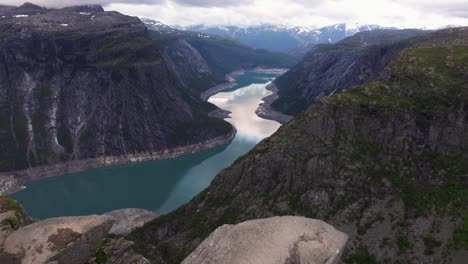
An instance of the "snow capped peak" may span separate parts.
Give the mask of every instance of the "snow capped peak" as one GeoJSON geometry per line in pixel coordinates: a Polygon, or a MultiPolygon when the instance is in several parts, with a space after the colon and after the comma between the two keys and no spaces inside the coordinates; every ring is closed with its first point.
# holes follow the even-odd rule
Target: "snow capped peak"
{"type": "Polygon", "coordinates": [[[360,28],[362,26],[358,23],[348,23],[346,24],[345,25],[347,30],[356,30],[360,28]]]}
{"type": "Polygon", "coordinates": [[[266,24],[262,24],[244,27],[229,25],[208,25],[202,24],[180,27],[174,29],[156,21],[142,19],[149,29],[167,33],[170,29],[181,34],[182,30],[186,31],[194,37],[205,38],[216,35],[225,38],[236,39],[243,44],[255,48],[264,49],[288,53],[294,51],[300,47],[309,48],[316,44],[334,43],[359,32],[373,30],[381,27],[375,25],[371,25],[356,23],[345,23],[333,24],[325,27],[311,26],[298,26],[266,24]]]}
{"type": "Polygon", "coordinates": [[[174,31],[174,29],[170,27],[159,21],[154,20],[145,18],[141,18],[140,20],[147,26],[147,28],[152,30],[159,31],[174,31]]]}
{"type": "Polygon", "coordinates": [[[140,18],[140,19],[145,25],[149,30],[156,31],[162,33],[176,35],[180,35],[181,33],[181,31],[165,24],[159,21],[154,20],[145,18],[140,18]]]}
{"type": "Polygon", "coordinates": [[[145,18],[141,18],[141,19],[145,24],[149,24],[159,26],[164,25],[164,24],[158,21],[145,18]]]}

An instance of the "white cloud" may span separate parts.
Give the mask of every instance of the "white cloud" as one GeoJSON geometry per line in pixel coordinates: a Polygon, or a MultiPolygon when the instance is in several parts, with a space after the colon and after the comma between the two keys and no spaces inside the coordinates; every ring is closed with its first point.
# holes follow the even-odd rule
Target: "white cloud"
{"type": "MultiPolygon", "coordinates": [[[[32,3],[40,6],[49,7],[63,7],[75,5],[79,5],[96,4],[105,5],[113,3],[119,3],[142,4],[161,4],[166,0],[31,0],[32,3]]],[[[0,0],[0,4],[3,5],[19,6],[26,2],[25,0],[0,0]]]]}
{"type": "MultiPolygon", "coordinates": [[[[131,15],[155,19],[170,25],[208,24],[213,25],[236,25],[279,24],[295,26],[320,26],[343,22],[348,23],[356,22],[370,24],[379,24],[384,26],[437,28],[447,25],[463,25],[468,26],[468,6],[465,0],[223,0],[72,0],[39,0],[35,3],[47,6],[59,6],[94,3],[103,4],[106,10],[114,10],[131,15]]],[[[23,1],[13,0],[0,0],[4,4],[19,4],[23,1]]]]}

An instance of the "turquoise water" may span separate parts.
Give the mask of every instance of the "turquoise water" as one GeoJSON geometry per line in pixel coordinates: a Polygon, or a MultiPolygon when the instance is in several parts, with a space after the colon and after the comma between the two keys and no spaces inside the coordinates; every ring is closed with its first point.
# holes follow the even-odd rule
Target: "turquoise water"
{"type": "Polygon", "coordinates": [[[189,201],[196,195],[208,186],[217,173],[254,147],[261,140],[270,135],[279,128],[279,124],[273,121],[261,119],[255,115],[255,110],[263,97],[271,93],[264,89],[268,83],[279,75],[254,72],[247,72],[243,75],[236,77],[238,85],[212,97],[208,100],[224,109],[231,111],[231,118],[227,120],[238,129],[238,133],[231,143],[199,153],[166,160],[154,161],[89,170],[84,172],[49,178],[29,183],[25,189],[10,196],[21,203],[32,217],[39,219],[58,216],[63,216],[99,214],[122,208],[144,208],[160,214],[169,212],[189,201]]]}

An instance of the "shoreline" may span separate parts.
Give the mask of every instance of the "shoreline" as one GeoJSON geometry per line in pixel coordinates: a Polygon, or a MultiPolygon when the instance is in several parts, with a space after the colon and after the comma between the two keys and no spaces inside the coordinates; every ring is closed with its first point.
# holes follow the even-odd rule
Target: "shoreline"
{"type": "Polygon", "coordinates": [[[77,173],[89,170],[117,165],[121,165],[137,163],[148,161],[163,160],[196,153],[229,143],[235,136],[237,131],[234,126],[232,131],[225,135],[193,144],[159,151],[147,152],[117,156],[103,156],[95,158],[76,160],[50,165],[45,165],[17,171],[0,173],[0,194],[9,195],[24,189],[26,183],[51,177],[58,177],[65,174],[77,173]]]}
{"type": "Polygon", "coordinates": [[[208,101],[209,98],[214,95],[227,89],[234,87],[237,83],[235,79],[235,77],[242,75],[247,71],[261,72],[268,73],[276,73],[281,74],[285,73],[289,69],[279,68],[254,67],[256,68],[246,69],[240,69],[232,72],[225,75],[225,82],[208,89],[202,93],[201,92],[200,98],[205,101],[208,101]]]}
{"type": "MultiPolygon", "coordinates": [[[[55,164],[39,166],[27,169],[0,173],[0,194],[9,195],[27,188],[24,185],[30,182],[51,177],[58,177],[62,175],[81,172],[89,170],[117,165],[122,165],[142,162],[168,159],[196,153],[229,143],[233,140],[237,132],[236,128],[232,126],[233,129],[227,134],[190,145],[150,152],[146,152],[117,156],[103,156],[96,158],[91,158],[78,160],[74,160],[55,164]]],[[[224,90],[231,88],[237,84],[235,78],[236,77],[243,74],[247,71],[268,72],[284,73],[288,69],[282,69],[258,67],[251,69],[240,69],[225,75],[226,82],[208,89],[199,96],[202,100],[207,101],[212,96],[224,90]]],[[[207,114],[208,116],[221,119],[229,118],[230,111],[219,108],[207,114]]]]}
{"type": "Polygon", "coordinates": [[[278,93],[278,89],[274,83],[273,81],[272,83],[267,86],[266,89],[274,93],[270,95],[263,98],[262,99],[263,103],[260,104],[255,113],[261,118],[275,121],[281,123],[279,124],[284,124],[290,121],[294,117],[279,112],[275,110],[271,107],[271,104],[279,98],[278,93]]]}

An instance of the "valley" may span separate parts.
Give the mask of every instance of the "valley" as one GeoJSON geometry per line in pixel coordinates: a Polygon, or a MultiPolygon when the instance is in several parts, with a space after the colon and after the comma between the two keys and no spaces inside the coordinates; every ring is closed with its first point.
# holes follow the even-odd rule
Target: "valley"
{"type": "Polygon", "coordinates": [[[462,264],[468,255],[468,21],[450,10],[460,9],[460,4],[445,0],[445,12],[431,6],[387,0],[378,1],[387,8],[383,11],[371,1],[322,1],[312,4],[301,1],[149,1],[106,0],[97,5],[66,6],[62,1],[42,1],[46,7],[30,3],[0,6],[0,264],[237,264],[242,263],[291,264],[315,263],[320,264],[462,264]]]}
{"type": "Polygon", "coordinates": [[[204,151],[169,159],[153,161],[140,162],[128,165],[121,165],[84,171],[79,173],[63,175],[32,182],[26,184],[27,188],[10,196],[21,203],[32,217],[39,219],[69,215],[82,215],[99,214],[122,208],[142,208],[161,214],[168,213],[190,200],[209,185],[214,176],[238,158],[254,147],[257,143],[277,130],[280,125],[276,122],[261,119],[255,115],[255,111],[261,101],[269,92],[265,89],[266,85],[279,75],[278,71],[247,71],[236,76],[233,86],[210,97],[208,101],[225,110],[231,112],[228,120],[237,130],[235,137],[229,142],[204,151]]]}

